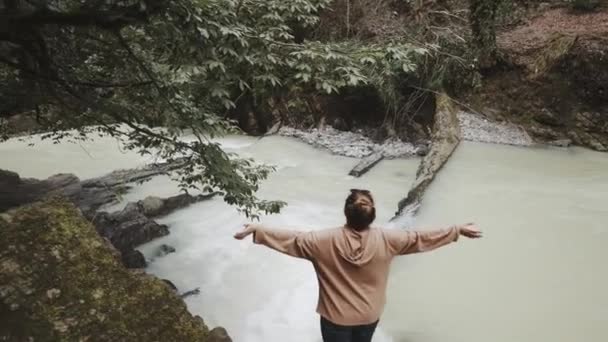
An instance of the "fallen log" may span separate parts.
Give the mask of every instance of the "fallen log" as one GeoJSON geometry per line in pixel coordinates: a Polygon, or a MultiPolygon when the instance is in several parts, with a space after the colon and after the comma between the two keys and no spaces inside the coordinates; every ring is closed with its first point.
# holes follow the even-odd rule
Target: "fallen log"
{"type": "Polygon", "coordinates": [[[359,177],[367,172],[384,158],[383,152],[375,152],[360,160],[358,164],[349,172],[349,175],[359,177]]]}
{"type": "Polygon", "coordinates": [[[402,215],[408,214],[412,215],[416,213],[420,205],[421,200],[425,191],[434,179],[439,170],[442,168],[458,145],[461,139],[461,133],[457,113],[451,100],[446,94],[441,93],[436,96],[436,110],[430,149],[427,155],[422,159],[417,171],[415,180],[411,186],[406,197],[401,200],[398,204],[398,209],[391,221],[402,215]]]}

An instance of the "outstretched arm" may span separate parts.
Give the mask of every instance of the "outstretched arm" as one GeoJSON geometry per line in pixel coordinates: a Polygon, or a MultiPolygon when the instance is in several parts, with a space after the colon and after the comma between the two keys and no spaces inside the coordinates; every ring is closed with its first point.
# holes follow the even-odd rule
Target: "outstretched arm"
{"type": "Polygon", "coordinates": [[[270,229],[258,224],[246,224],[243,230],[235,234],[234,238],[241,240],[249,235],[253,234],[253,242],[257,244],[261,244],[285,254],[295,257],[301,258],[312,259],[315,251],[315,235],[311,232],[303,232],[281,229],[270,229]]]}
{"type": "Polygon", "coordinates": [[[470,238],[480,238],[483,234],[472,222],[464,225],[457,225],[444,229],[424,231],[391,230],[386,232],[386,241],[391,252],[395,255],[400,255],[430,251],[446,245],[452,242],[457,241],[460,235],[470,238]]]}

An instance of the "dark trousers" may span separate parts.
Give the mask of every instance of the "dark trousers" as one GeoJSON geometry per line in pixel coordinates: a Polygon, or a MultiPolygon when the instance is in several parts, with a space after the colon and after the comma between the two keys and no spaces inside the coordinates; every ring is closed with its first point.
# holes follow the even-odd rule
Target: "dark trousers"
{"type": "Polygon", "coordinates": [[[321,331],[324,342],[371,342],[375,330],[378,323],[378,320],[374,323],[366,325],[348,326],[337,325],[321,317],[321,331]]]}

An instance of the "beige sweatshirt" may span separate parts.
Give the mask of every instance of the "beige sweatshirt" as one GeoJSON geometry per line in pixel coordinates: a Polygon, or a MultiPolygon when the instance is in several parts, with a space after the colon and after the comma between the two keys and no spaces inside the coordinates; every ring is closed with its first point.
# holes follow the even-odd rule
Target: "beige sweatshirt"
{"type": "Polygon", "coordinates": [[[386,301],[386,289],[390,263],[394,256],[429,251],[458,240],[459,230],[456,226],[448,229],[428,231],[414,231],[372,228],[359,232],[343,227],[318,231],[302,232],[279,229],[270,229],[265,227],[256,229],[253,237],[254,243],[264,245],[291,256],[307,259],[313,263],[319,283],[319,293],[317,311],[321,316],[336,324],[343,325],[356,325],[369,324],[379,320],[386,301]]]}

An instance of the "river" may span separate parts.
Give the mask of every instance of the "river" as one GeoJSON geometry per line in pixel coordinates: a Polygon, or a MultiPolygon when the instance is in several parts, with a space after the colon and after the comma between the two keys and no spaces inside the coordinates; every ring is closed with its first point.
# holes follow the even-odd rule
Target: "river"
{"type": "MultiPolygon", "coordinates": [[[[522,148],[466,142],[461,144],[426,194],[414,225],[423,229],[473,221],[484,230],[484,239],[474,241],[463,239],[456,243],[429,253],[401,257],[394,262],[389,283],[388,302],[374,341],[379,342],[542,342],[606,342],[608,336],[608,155],[582,149],[522,148]]],[[[159,220],[171,226],[171,234],[140,247],[150,260],[159,244],[170,244],[178,251],[151,261],[148,271],[173,281],[182,291],[200,287],[200,294],[186,298],[189,310],[204,317],[208,324],[225,326],[236,342],[279,341],[321,342],[315,309],[317,285],[312,266],[306,261],[290,258],[246,241],[236,241],[231,236],[247,220],[219,199],[193,205],[159,220]]],[[[342,207],[349,188],[371,189],[377,201],[377,225],[398,229],[405,223],[387,224],[399,200],[413,181],[418,159],[385,160],[360,179],[346,175],[358,160],[333,156],[289,138],[270,137],[259,140],[247,137],[230,137],[220,141],[226,149],[276,165],[278,169],[262,186],[259,196],[269,199],[281,199],[290,203],[280,214],[262,218],[265,224],[296,229],[319,229],[343,224],[342,207]]],[[[58,172],[71,172],[82,178],[98,176],[117,168],[142,165],[148,159],[121,150],[114,140],[105,138],[86,143],[54,145],[44,141],[31,148],[15,140],[0,144],[0,167],[17,171],[23,176],[42,178],[58,172]]],[[[178,192],[174,183],[160,176],[124,195],[123,202],[108,209],[117,209],[128,201],[151,195],[169,196],[178,192]]]]}

